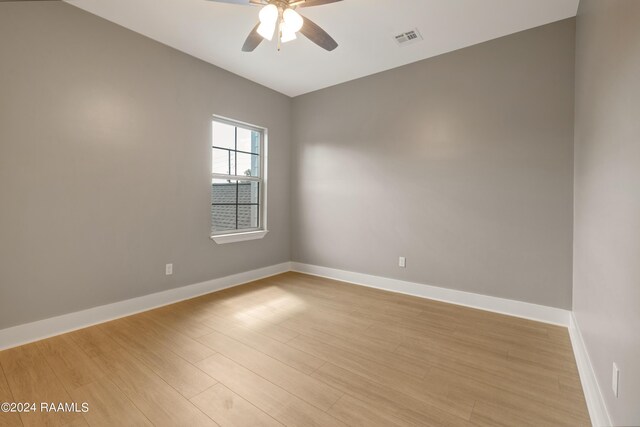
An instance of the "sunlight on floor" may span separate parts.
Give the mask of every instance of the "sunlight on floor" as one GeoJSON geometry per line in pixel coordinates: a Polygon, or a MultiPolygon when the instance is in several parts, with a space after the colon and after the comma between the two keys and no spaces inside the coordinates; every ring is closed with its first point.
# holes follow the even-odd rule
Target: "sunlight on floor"
{"type": "Polygon", "coordinates": [[[302,312],[307,308],[307,305],[302,299],[274,286],[270,286],[253,293],[260,302],[236,313],[233,317],[242,322],[247,326],[253,326],[265,321],[272,323],[278,323],[284,320],[302,312]]]}

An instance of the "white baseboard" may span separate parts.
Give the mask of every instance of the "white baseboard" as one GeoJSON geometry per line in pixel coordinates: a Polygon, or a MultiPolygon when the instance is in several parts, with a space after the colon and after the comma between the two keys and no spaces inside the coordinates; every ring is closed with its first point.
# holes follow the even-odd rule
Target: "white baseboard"
{"type": "Polygon", "coordinates": [[[561,309],[506,299],[399,280],[294,262],[288,262],[276,265],[236,274],[200,283],[160,292],[135,298],[0,330],[0,350],[13,347],[130,315],[242,284],[289,271],[295,271],[374,288],[471,307],[514,316],[569,327],[571,315],[569,311],[561,309]]]}
{"type": "Polygon", "coordinates": [[[576,319],[573,312],[570,317],[570,322],[569,331],[573,349],[584,393],[592,424],[597,427],[607,427],[613,425],[607,409],[592,365],[581,333],[576,319]]]}
{"type": "Polygon", "coordinates": [[[570,311],[562,309],[523,302],[461,291],[411,282],[358,273],[295,262],[291,262],[292,270],[299,272],[384,290],[470,307],[557,325],[568,327],[570,320],[570,311]]]}
{"type": "Polygon", "coordinates": [[[177,302],[218,291],[289,271],[295,271],[360,285],[489,311],[568,327],[575,356],[591,419],[595,426],[611,426],[611,421],[576,320],[571,311],[534,304],[399,280],[294,262],[286,262],[281,264],[275,265],[135,298],[0,330],[0,351],[46,338],[177,302]]]}
{"type": "Polygon", "coordinates": [[[291,267],[289,262],[279,264],[186,286],[97,307],[0,330],[0,350],[6,349],[86,327],[184,300],[232,287],[263,278],[290,271],[291,267]]]}

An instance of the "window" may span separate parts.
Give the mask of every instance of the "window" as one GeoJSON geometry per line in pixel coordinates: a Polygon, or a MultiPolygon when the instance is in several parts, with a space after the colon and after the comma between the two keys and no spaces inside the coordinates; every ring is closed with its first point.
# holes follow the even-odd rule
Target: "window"
{"type": "Polygon", "coordinates": [[[265,129],[216,117],[212,122],[212,171],[211,236],[218,243],[224,243],[261,238],[266,234],[265,197],[266,193],[265,182],[265,129]]]}

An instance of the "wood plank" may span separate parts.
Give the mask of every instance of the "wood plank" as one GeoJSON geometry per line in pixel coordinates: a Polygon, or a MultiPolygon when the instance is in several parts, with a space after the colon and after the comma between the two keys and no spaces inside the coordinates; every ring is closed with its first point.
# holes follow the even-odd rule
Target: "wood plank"
{"type": "Polygon", "coordinates": [[[475,350],[463,349],[459,346],[438,344],[434,342],[430,345],[415,341],[402,345],[395,351],[399,354],[422,358],[432,366],[456,371],[477,379],[489,382],[497,379],[507,386],[534,389],[542,393],[556,393],[560,390],[557,381],[557,373],[508,360],[508,357],[475,350]]]}
{"type": "Polygon", "coordinates": [[[576,374],[578,373],[576,364],[572,357],[567,356],[565,357],[558,356],[552,353],[546,352],[542,349],[513,349],[508,352],[508,357],[509,359],[522,364],[530,365],[534,367],[540,367],[547,371],[554,372],[558,374],[564,374],[569,373],[576,374]]]}
{"type": "Polygon", "coordinates": [[[277,427],[283,425],[249,402],[220,383],[218,383],[190,400],[218,424],[223,427],[236,427],[254,426],[277,427]]]}
{"type": "Polygon", "coordinates": [[[351,349],[366,353],[385,351],[393,351],[401,342],[400,340],[380,339],[366,334],[370,326],[365,329],[358,328],[356,329],[347,328],[342,325],[337,326],[327,322],[323,322],[317,318],[315,319],[303,317],[298,317],[281,323],[282,326],[296,331],[300,334],[303,334],[325,340],[333,340],[328,342],[336,345],[347,346],[351,349]]]}
{"type": "MultiPolygon", "coordinates": [[[[398,412],[402,409],[414,411],[420,414],[430,424],[443,424],[460,419],[466,419],[453,414],[460,412],[453,408],[448,408],[444,410],[419,400],[405,393],[399,392],[362,376],[341,368],[330,363],[327,363],[312,375],[349,395],[364,401],[375,407],[381,408],[392,413],[398,412]]],[[[464,415],[468,419],[471,414],[471,409],[464,415]]]]}
{"type": "MultiPolygon", "coordinates": [[[[0,403],[7,402],[11,403],[14,402],[18,402],[14,398],[12,394],[8,384],[1,365],[0,366],[0,403]]],[[[22,426],[22,423],[20,419],[20,415],[16,412],[4,412],[0,414],[0,427],[7,427],[22,426]]]]}
{"type": "Polygon", "coordinates": [[[147,337],[137,331],[125,318],[104,326],[104,329],[110,337],[148,367],[155,373],[188,399],[215,385],[216,381],[194,366],[173,352],[171,348],[164,345],[160,342],[147,337]]]}
{"type": "Polygon", "coordinates": [[[322,356],[332,364],[338,367],[345,369],[380,385],[387,387],[394,392],[400,392],[411,396],[415,399],[465,419],[469,418],[475,401],[465,396],[456,395],[452,398],[447,395],[432,391],[429,386],[422,378],[409,375],[383,364],[374,362],[359,356],[302,336],[292,341],[290,345],[297,345],[309,352],[322,356]]]}
{"type": "Polygon", "coordinates": [[[120,346],[104,333],[98,326],[94,326],[72,332],[68,334],[72,339],[88,356],[92,358],[96,356],[114,351],[120,348],[120,346]]]}
{"type": "Polygon", "coordinates": [[[179,355],[188,361],[194,363],[212,355],[214,353],[212,350],[186,335],[161,325],[153,321],[142,316],[130,316],[125,319],[135,328],[141,331],[144,331],[145,335],[170,347],[179,355]]]}
{"type": "Polygon", "coordinates": [[[403,313],[402,309],[387,309],[370,307],[366,309],[359,309],[351,313],[351,315],[386,325],[391,324],[403,327],[417,334],[433,333],[448,334],[454,331],[457,327],[457,322],[450,316],[439,316],[423,311],[411,314],[403,313]]]}
{"type": "Polygon", "coordinates": [[[532,420],[541,420],[543,416],[551,414],[561,420],[567,420],[567,422],[581,422],[589,418],[582,401],[575,398],[575,394],[568,394],[560,392],[553,394],[545,394],[522,388],[513,388],[500,381],[496,382],[478,380],[465,374],[434,368],[425,379],[434,390],[438,390],[442,393],[449,393],[454,392],[460,395],[466,395],[479,401],[484,402],[525,414],[532,420]]]}
{"type": "Polygon", "coordinates": [[[269,356],[225,335],[215,332],[209,335],[199,338],[199,341],[209,346],[213,349],[232,360],[309,403],[323,410],[327,410],[338,400],[342,393],[328,386],[320,381],[305,374],[269,356]]]}
{"type": "Polygon", "coordinates": [[[135,405],[155,426],[162,426],[188,425],[193,426],[216,426],[214,422],[183,396],[135,358],[122,349],[98,357],[94,359],[109,376],[109,378],[135,405]]]}
{"type": "Polygon", "coordinates": [[[198,363],[196,365],[215,378],[227,387],[286,426],[298,426],[302,427],[313,426],[340,426],[344,424],[320,409],[304,401],[221,354],[217,354],[198,363]]]}
{"type": "Polygon", "coordinates": [[[264,281],[263,285],[257,284],[248,284],[242,290],[234,289],[230,289],[222,292],[220,296],[224,301],[217,300],[214,306],[214,311],[220,311],[231,310],[236,315],[241,317],[250,316],[271,323],[277,323],[308,308],[304,302],[299,298],[281,289],[270,286],[264,281]]]}
{"type": "Polygon", "coordinates": [[[388,427],[399,427],[414,424],[405,422],[388,411],[382,410],[364,402],[345,394],[331,407],[328,413],[339,419],[349,426],[366,427],[373,426],[388,427]]]}
{"type": "Polygon", "coordinates": [[[76,389],[71,392],[72,397],[78,402],[87,402],[89,410],[84,415],[87,420],[92,427],[131,426],[152,426],[151,422],[138,410],[135,406],[112,382],[105,378],[100,379],[76,389]]]}
{"type": "Polygon", "coordinates": [[[215,324],[216,331],[228,336],[270,356],[304,373],[309,374],[313,372],[323,364],[324,360],[321,359],[292,347],[270,337],[246,328],[229,326],[227,323],[215,324]]]}
{"type": "Polygon", "coordinates": [[[38,405],[38,411],[20,414],[21,420],[25,427],[32,426],[52,425],[67,426],[83,426],[88,425],[81,413],[69,412],[41,412],[39,406],[41,402],[66,403],[73,403],[73,400],[39,351],[36,344],[30,344],[0,352],[0,361],[13,397],[16,402],[32,402],[38,405]]]}
{"type": "Polygon", "coordinates": [[[338,330],[349,331],[356,334],[365,330],[372,325],[373,321],[360,319],[343,314],[333,313],[329,313],[323,310],[314,309],[316,310],[308,310],[291,316],[279,323],[282,326],[302,333],[312,326],[319,329],[324,330],[334,331],[338,330]]]}
{"type": "Polygon", "coordinates": [[[503,426],[508,427],[516,425],[533,427],[544,426],[573,427],[581,427],[591,426],[590,422],[585,420],[568,419],[562,416],[557,416],[554,412],[546,411],[536,411],[532,414],[526,407],[520,407],[515,409],[501,405],[490,403],[481,400],[477,402],[472,415],[471,421],[476,424],[483,426],[503,426]]]}
{"type": "Polygon", "coordinates": [[[407,374],[417,377],[422,377],[428,372],[430,365],[423,358],[379,349],[375,351],[370,348],[358,346],[358,343],[341,336],[337,336],[317,330],[309,330],[295,339],[291,340],[288,344],[304,351],[308,351],[301,347],[301,342],[308,338],[357,355],[370,361],[382,364],[407,374]]]}
{"type": "Polygon", "coordinates": [[[230,327],[243,327],[253,331],[264,335],[281,342],[285,343],[298,335],[298,333],[290,329],[284,328],[276,324],[260,319],[253,317],[248,314],[239,313],[233,309],[223,311],[217,310],[213,312],[208,312],[207,317],[202,320],[202,323],[216,330],[223,325],[230,327]]]}
{"type": "Polygon", "coordinates": [[[145,313],[141,313],[139,317],[143,318],[147,318],[156,322],[161,325],[179,332],[192,338],[196,338],[213,332],[213,330],[202,323],[189,316],[187,304],[178,304],[162,307],[145,313]]]}
{"type": "Polygon", "coordinates": [[[65,334],[37,342],[36,344],[46,362],[51,368],[62,383],[67,391],[71,391],[77,388],[95,381],[101,378],[104,374],[94,362],[76,344],[69,335],[65,334]]]}

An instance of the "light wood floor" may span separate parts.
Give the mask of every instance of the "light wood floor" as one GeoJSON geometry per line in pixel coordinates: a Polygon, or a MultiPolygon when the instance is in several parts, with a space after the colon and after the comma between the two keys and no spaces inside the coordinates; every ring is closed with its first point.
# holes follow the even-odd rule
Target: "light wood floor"
{"type": "Polygon", "coordinates": [[[0,414],[0,425],[71,425],[114,426],[147,425],[186,426],[214,425],[231,426],[442,426],[577,426],[590,425],[567,329],[482,311],[360,287],[295,273],[289,273],[9,350],[0,352],[0,402],[88,402],[88,413],[56,413],[0,414]]]}

